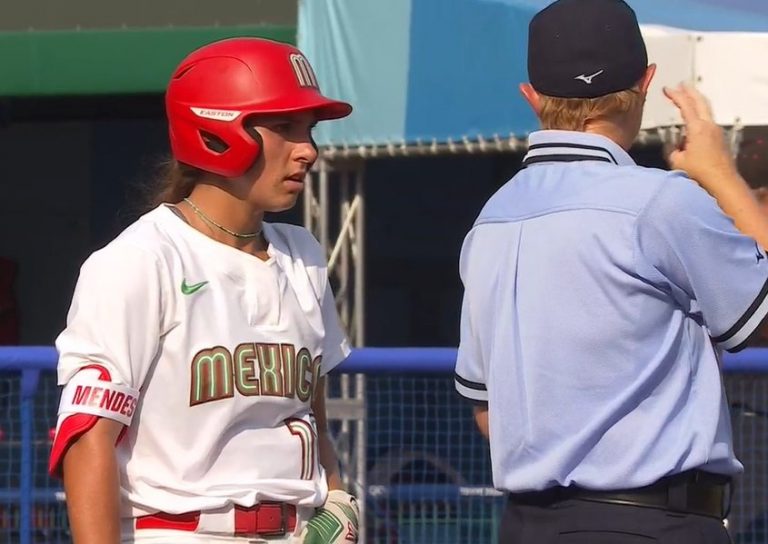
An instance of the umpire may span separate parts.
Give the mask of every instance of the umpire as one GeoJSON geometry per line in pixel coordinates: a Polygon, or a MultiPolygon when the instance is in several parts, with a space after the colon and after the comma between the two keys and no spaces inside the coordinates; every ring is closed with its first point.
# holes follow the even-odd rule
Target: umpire
{"type": "Polygon", "coordinates": [[[691,150],[679,149],[675,160],[692,165],[711,179],[701,186],[681,172],[638,167],[627,153],[639,131],[646,94],[654,74],[633,10],[621,0],[559,0],[538,13],[530,23],[528,59],[529,83],[520,88],[545,129],[531,134],[522,170],[487,202],[463,244],[459,268],[465,288],[456,376],[457,391],[474,402],[477,423],[490,440],[494,485],[509,494],[499,533],[502,544],[726,543],[730,540],[723,524],[731,477],[742,469],[733,452],[728,408],[719,367],[719,350],[737,351],[745,346],[768,312],[768,259],[756,241],[740,232],[709,191],[743,231],[766,243],[765,232],[749,231],[761,222],[738,214],[756,211],[754,201],[740,201],[743,182],[731,166],[720,134],[708,114],[700,96],[685,89],[667,92],[688,120],[691,150]],[[720,172],[706,168],[706,163],[722,167],[720,172]]]}

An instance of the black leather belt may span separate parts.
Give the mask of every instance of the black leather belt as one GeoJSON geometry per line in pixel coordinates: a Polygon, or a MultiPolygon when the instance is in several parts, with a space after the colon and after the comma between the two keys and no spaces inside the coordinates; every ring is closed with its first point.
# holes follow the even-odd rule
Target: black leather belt
{"type": "Polygon", "coordinates": [[[664,509],[668,511],[701,515],[723,519],[727,515],[726,504],[729,500],[731,477],[696,470],[693,470],[664,478],[646,487],[624,490],[601,491],[591,490],[575,487],[555,487],[543,491],[509,494],[509,500],[514,503],[541,506],[550,506],[568,500],[579,500],[664,509]]]}

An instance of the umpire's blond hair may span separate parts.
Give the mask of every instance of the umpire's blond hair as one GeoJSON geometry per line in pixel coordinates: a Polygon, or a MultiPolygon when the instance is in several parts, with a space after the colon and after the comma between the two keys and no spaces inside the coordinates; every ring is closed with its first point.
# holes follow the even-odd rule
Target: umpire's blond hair
{"type": "Polygon", "coordinates": [[[540,95],[541,107],[539,114],[542,129],[553,130],[584,131],[588,123],[598,121],[616,122],[634,109],[643,105],[645,98],[638,88],[634,88],[595,98],[563,98],[540,95]]]}

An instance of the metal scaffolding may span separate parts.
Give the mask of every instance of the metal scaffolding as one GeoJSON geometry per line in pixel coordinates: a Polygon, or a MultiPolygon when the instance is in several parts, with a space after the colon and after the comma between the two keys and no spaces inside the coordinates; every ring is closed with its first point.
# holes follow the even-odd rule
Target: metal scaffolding
{"type": "MultiPolygon", "coordinates": [[[[365,162],[361,159],[332,160],[322,156],[308,178],[304,195],[304,224],[315,236],[326,251],[329,279],[334,291],[337,309],[352,346],[360,347],[365,344],[364,316],[365,290],[364,272],[365,218],[363,170],[365,162]]],[[[337,451],[344,470],[342,476],[348,489],[358,497],[361,511],[360,542],[365,542],[366,457],[365,375],[342,374],[335,383],[329,384],[327,404],[328,418],[340,426],[335,434],[337,451]]]]}

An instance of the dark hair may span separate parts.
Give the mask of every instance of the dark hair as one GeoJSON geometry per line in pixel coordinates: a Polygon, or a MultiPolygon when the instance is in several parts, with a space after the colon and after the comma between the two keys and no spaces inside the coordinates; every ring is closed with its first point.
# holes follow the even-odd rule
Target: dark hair
{"type": "Polygon", "coordinates": [[[172,158],[160,164],[159,174],[152,185],[148,188],[145,200],[145,211],[152,209],[163,203],[175,204],[180,202],[191,193],[193,188],[206,173],[202,170],[182,163],[172,158]]]}

